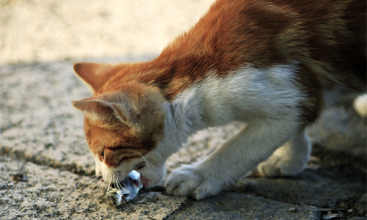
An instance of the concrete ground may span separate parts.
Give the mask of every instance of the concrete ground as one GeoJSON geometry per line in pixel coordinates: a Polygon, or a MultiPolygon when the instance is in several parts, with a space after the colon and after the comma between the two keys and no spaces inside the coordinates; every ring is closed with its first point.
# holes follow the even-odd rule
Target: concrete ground
{"type": "MultiPolygon", "coordinates": [[[[168,196],[160,186],[151,191],[141,191],[131,203],[116,207],[104,197],[106,186],[93,179],[94,162],[85,143],[83,129],[83,115],[72,108],[70,101],[90,96],[88,89],[73,73],[72,64],[78,61],[117,62],[132,62],[153,59],[174,36],[190,27],[208,8],[212,0],[141,1],[117,0],[98,1],[48,0],[0,0],[0,219],[287,219],[366,219],[367,209],[366,176],[367,172],[366,161],[366,121],[358,116],[351,107],[352,97],[347,97],[326,110],[318,123],[308,129],[313,143],[313,155],[307,169],[297,177],[268,179],[255,176],[242,179],[231,188],[217,196],[200,201],[189,198],[168,196]]],[[[233,123],[226,126],[202,131],[192,137],[182,150],[171,156],[167,164],[168,173],[181,164],[193,162],[210,153],[216,147],[235,134],[244,125],[233,123]]]]}

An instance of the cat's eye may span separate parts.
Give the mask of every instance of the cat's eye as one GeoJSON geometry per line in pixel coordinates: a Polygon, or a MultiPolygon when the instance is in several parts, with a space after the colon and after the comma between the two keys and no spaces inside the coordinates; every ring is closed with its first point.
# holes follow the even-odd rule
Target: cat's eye
{"type": "Polygon", "coordinates": [[[146,166],[146,163],[144,162],[142,162],[136,165],[136,169],[139,169],[137,170],[142,169],[146,166]]]}
{"type": "Polygon", "coordinates": [[[104,151],[103,151],[99,153],[101,154],[100,155],[104,158],[104,151]]]}

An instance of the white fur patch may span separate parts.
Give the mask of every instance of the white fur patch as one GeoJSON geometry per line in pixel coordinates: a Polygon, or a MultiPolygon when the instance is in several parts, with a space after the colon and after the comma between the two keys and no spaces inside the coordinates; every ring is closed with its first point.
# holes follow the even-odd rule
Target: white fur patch
{"type": "Polygon", "coordinates": [[[215,75],[215,71],[203,81],[182,92],[170,105],[167,114],[173,117],[167,117],[166,136],[162,144],[173,151],[179,147],[178,142],[171,141],[175,138],[186,141],[188,136],[199,130],[207,127],[223,125],[235,120],[246,122],[247,126],[234,137],[219,148],[207,158],[193,165],[182,167],[174,171],[168,179],[166,184],[168,193],[184,196],[191,194],[198,200],[217,193],[225,187],[232,184],[262,161],[269,157],[276,149],[298,132],[301,126],[298,121],[300,110],[297,106],[305,99],[297,86],[293,83],[294,75],[293,71],[295,67],[291,65],[280,65],[265,69],[258,70],[249,66],[233,73],[223,78],[219,78],[215,75]]]}
{"type": "Polygon", "coordinates": [[[237,120],[248,122],[255,116],[277,117],[297,110],[294,103],[299,103],[303,97],[297,86],[292,82],[294,65],[280,65],[266,69],[260,70],[249,67],[244,68],[231,74],[224,78],[219,78],[215,75],[215,71],[207,78],[201,82],[182,92],[172,104],[174,111],[174,117],[179,126],[185,128],[184,131],[193,132],[211,126],[219,126],[237,120]],[[188,125],[191,129],[187,128],[188,125]]]}
{"type": "Polygon", "coordinates": [[[98,154],[93,154],[92,152],[93,157],[95,161],[95,175],[98,176],[102,176],[102,164],[103,164],[99,159],[99,158],[98,154]]]}

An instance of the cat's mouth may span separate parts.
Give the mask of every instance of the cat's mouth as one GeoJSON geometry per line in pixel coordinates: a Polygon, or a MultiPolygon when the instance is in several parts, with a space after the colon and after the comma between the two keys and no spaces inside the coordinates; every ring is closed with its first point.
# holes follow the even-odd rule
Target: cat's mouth
{"type": "Polygon", "coordinates": [[[120,188],[127,185],[133,185],[136,187],[140,187],[140,189],[143,185],[145,187],[149,185],[149,181],[150,182],[148,178],[146,178],[138,172],[134,170],[133,171],[129,173],[129,175],[124,178],[125,179],[119,178],[119,181],[114,182],[116,183],[112,183],[111,182],[110,187],[115,188],[120,188]],[[133,172],[137,173],[135,174],[137,175],[132,175],[133,172]]]}
{"type": "MultiPolygon", "coordinates": [[[[136,164],[134,169],[136,170],[140,170],[146,167],[146,165],[147,165],[145,161],[143,161],[141,162],[137,164],[136,164]]],[[[145,178],[142,174],[140,174],[140,178],[141,182],[144,187],[147,186],[148,186],[149,183],[149,179],[145,178]]]]}
{"type": "Polygon", "coordinates": [[[143,161],[135,165],[134,169],[125,177],[122,176],[122,172],[120,171],[115,171],[113,175],[113,176],[118,179],[114,179],[118,181],[113,181],[113,183],[110,183],[110,187],[115,188],[121,188],[127,185],[133,185],[136,187],[144,187],[148,186],[150,182],[148,178],[144,177],[140,172],[137,172],[146,166],[146,162],[143,161]]]}
{"type": "MultiPolygon", "coordinates": [[[[115,188],[124,188],[124,186],[132,186],[132,185],[136,187],[141,188],[143,185],[144,187],[143,181],[141,181],[141,179],[142,175],[136,171],[134,170],[133,169],[124,179],[120,179],[119,177],[119,181],[114,182],[116,183],[112,183],[111,182],[110,187],[115,188]]],[[[144,179],[146,179],[145,177],[144,179]]]]}
{"type": "Polygon", "coordinates": [[[111,184],[109,188],[107,189],[106,196],[111,198],[115,200],[117,205],[120,205],[122,201],[123,200],[127,202],[128,202],[135,198],[139,191],[143,186],[140,180],[140,173],[134,170],[132,170],[122,182],[118,182],[115,184],[111,184]]]}
{"type": "Polygon", "coordinates": [[[116,183],[111,183],[110,186],[112,188],[117,188],[117,189],[121,188],[125,188],[126,186],[133,185],[136,187],[140,187],[142,185],[144,186],[141,181],[132,180],[128,182],[124,180],[122,180],[116,183]]]}
{"type": "Polygon", "coordinates": [[[145,187],[149,185],[149,179],[145,178],[142,174],[140,177],[142,185],[145,187]]]}

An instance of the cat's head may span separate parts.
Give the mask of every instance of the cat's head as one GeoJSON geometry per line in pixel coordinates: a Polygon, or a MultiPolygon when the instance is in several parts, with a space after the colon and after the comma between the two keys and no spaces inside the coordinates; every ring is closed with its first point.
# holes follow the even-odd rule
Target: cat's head
{"type": "Polygon", "coordinates": [[[87,142],[95,160],[96,166],[96,176],[102,175],[105,182],[110,183],[114,183],[125,178],[130,171],[135,170],[141,174],[141,178],[143,185],[148,187],[153,186],[161,182],[165,174],[165,162],[168,156],[164,145],[165,121],[165,111],[163,107],[166,101],[159,88],[152,86],[136,82],[121,83],[118,88],[109,85],[108,81],[122,69],[116,66],[106,64],[84,63],[78,63],[74,65],[74,69],[78,76],[91,87],[93,93],[92,97],[72,102],[73,106],[84,113],[85,117],[85,121],[84,128],[87,142]]]}

